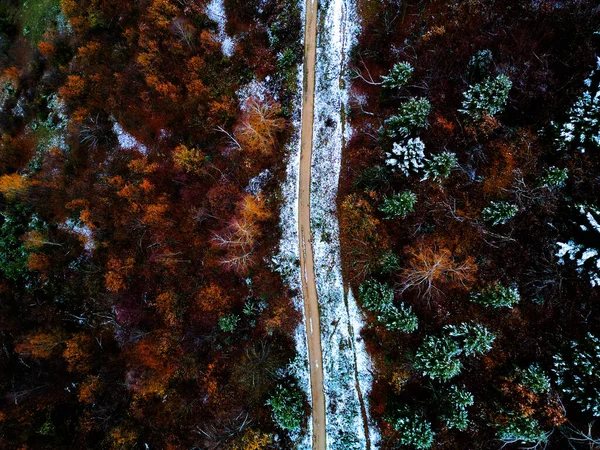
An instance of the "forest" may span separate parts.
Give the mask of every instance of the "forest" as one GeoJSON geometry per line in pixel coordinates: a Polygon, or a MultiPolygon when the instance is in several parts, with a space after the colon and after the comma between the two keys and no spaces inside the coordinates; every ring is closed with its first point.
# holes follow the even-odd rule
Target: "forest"
{"type": "Polygon", "coordinates": [[[0,12],[0,449],[466,449],[600,449],[600,255],[600,6],[593,0],[321,0],[318,4],[316,51],[306,35],[307,4],[301,0],[2,0],[0,12]],[[315,153],[312,161],[311,224],[321,324],[306,320],[305,266],[301,266],[302,237],[297,235],[297,176],[307,94],[307,54],[316,52],[315,153]],[[315,444],[315,372],[324,375],[326,448],[315,444]],[[314,325],[324,355],[315,366],[305,348],[314,325]],[[351,336],[339,336],[342,321],[326,303],[337,298],[345,308],[351,336]],[[340,63],[332,76],[333,50],[339,39],[340,63]],[[360,404],[346,404],[348,389],[357,389],[360,404]],[[350,438],[356,423],[363,423],[365,438],[350,438]],[[338,98],[322,97],[328,85],[336,86],[338,98]],[[322,191],[333,195],[334,205],[319,203],[322,191]],[[323,277],[340,269],[340,286],[323,277]],[[342,157],[321,160],[334,145],[342,157]],[[338,353],[352,362],[347,368],[331,357],[338,353]],[[327,264],[322,255],[339,245],[327,264]],[[357,313],[351,308],[351,292],[357,300],[357,313]],[[290,228],[295,245],[285,243],[290,228]],[[320,174],[334,175],[333,186],[320,174]]]}

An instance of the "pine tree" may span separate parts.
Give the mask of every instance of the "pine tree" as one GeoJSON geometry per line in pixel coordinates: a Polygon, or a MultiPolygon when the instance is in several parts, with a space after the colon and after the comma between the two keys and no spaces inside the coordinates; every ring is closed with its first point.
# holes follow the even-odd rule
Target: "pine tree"
{"type": "Polygon", "coordinates": [[[401,303],[399,307],[392,305],[384,309],[378,317],[379,321],[385,324],[385,327],[389,330],[402,331],[400,332],[410,333],[414,331],[418,328],[418,320],[416,315],[414,314],[411,306],[401,303]]]}
{"type": "Polygon", "coordinates": [[[431,106],[429,102],[426,98],[412,98],[405,102],[399,107],[398,114],[393,116],[386,120],[388,135],[392,137],[399,137],[406,138],[420,131],[428,126],[428,117],[431,110],[431,106]]]}
{"type": "Polygon", "coordinates": [[[454,428],[460,431],[465,431],[469,424],[467,408],[475,403],[473,395],[464,388],[460,388],[454,385],[448,389],[443,391],[442,395],[443,399],[443,411],[441,418],[446,424],[448,428],[454,428]]]}
{"type": "Polygon", "coordinates": [[[448,152],[444,152],[432,156],[432,158],[424,162],[424,171],[425,175],[421,181],[429,179],[437,181],[441,181],[441,179],[446,178],[450,175],[451,171],[457,164],[457,159],[455,153],[448,152]]]}
{"type": "Polygon", "coordinates": [[[589,333],[586,338],[579,342],[573,341],[569,348],[554,356],[554,372],[556,376],[556,383],[563,394],[580,406],[582,412],[590,413],[595,417],[600,417],[600,339],[589,333]]]}
{"type": "Polygon", "coordinates": [[[512,444],[516,443],[521,444],[533,444],[537,445],[546,442],[548,437],[547,433],[540,429],[539,424],[536,419],[530,417],[516,416],[511,414],[507,422],[497,426],[497,434],[499,439],[506,444],[512,444]]]}
{"type": "Polygon", "coordinates": [[[495,308],[506,307],[511,307],[520,301],[520,296],[516,287],[515,286],[509,287],[504,286],[499,283],[496,283],[488,286],[480,292],[471,294],[470,300],[482,305],[495,308]]]}
{"type": "Polygon", "coordinates": [[[300,429],[304,415],[303,395],[297,388],[290,388],[279,385],[275,390],[269,399],[266,404],[271,407],[273,419],[280,428],[291,431],[297,431],[300,429]]]}
{"type": "Polygon", "coordinates": [[[386,159],[386,164],[391,167],[393,171],[400,170],[405,176],[409,176],[412,173],[418,173],[424,166],[424,162],[425,156],[424,152],[425,146],[421,139],[417,137],[409,139],[401,144],[402,143],[394,143],[393,148],[391,153],[387,153],[388,159],[386,159]]]}
{"type": "Polygon", "coordinates": [[[532,364],[527,369],[520,372],[522,384],[529,388],[533,392],[537,394],[542,394],[550,391],[551,387],[550,383],[550,379],[544,372],[541,367],[537,364],[532,364]]]}
{"type": "Polygon", "coordinates": [[[431,448],[434,442],[435,433],[432,430],[431,423],[427,421],[420,415],[411,411],[405,407],[398,412],[397,417],[392,421],[394,428],[399,432],[398,443],[402,445],[411,445],[420,450],[431,448]]]}
{"type": "Polygon", "coordinates": [[[504,201],[498,202],[491,202],[489,206],[483,209],[482,214],[483,220],[493,226],[501,225],[506,223],[517,214],[518,210],[517,206],[504,201]]]}
{"type": "Polygon", "coordinates": [[[398,217],[404,218],[409,213],[414,211],[414,208],[417,201],[417,197],[412,191],[405,191],[405,192],[384,198],[379,210],[385,214],[386,218],[390,219],[398,217]]]}
{"type": "Polygon", "coordinates": [[[561,169],[555,166],[551,166],[551,167],[547,169],[544,175],[540,178],[539,185],[551,189],[558,189],[564,186],[568,177],[568,169],[566,168],[561,169]]]}
{"type": "Polygon", "coordinates": [[[387,88],[396,89],[405,86],[408,82],[413,74],[414,70],[411,64],[407,62],[400,62],[395,64],[388,75],[382,77],[382,85],[387,88]]]}
{"type": "Polygon", "coordinates": [[[371,279],[364,282],[359,288],[359,297],[366,309],[373,311],[383,311],[391,305],[392,305],[394,297],[394,290],[386,284],[373,279],[371,279]]]}
{"type": "Polygon", "coordinates": [[[470,86],[468,90],[463,94],[464,98],[462,103],[462,107],[459,111],[467,115],[471,119],[476,122],[480,121],[486,117],[493,117],[504,109],[508,99],[508,95],[512,85],[511,81],[505,74],[500,74],[495,79],[489,78],[480,83],[470,86]]]}

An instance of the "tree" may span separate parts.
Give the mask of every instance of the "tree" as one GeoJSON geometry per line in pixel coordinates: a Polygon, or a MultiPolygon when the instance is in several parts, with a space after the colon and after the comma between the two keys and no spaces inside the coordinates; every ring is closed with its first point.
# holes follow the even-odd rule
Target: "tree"
{"type": "Polygon", "coordinates": [[[194,174],[198,175],[202,173],[207,159],[206,155],[201,151],[194,148],[190,149],[186,146],[182,144],[175,148],[173,154],[173,158],[176,168],[194,174]]]}
{"type": "Polygon", "coordinates": [[[240,317],[236,314],[229,314],[220,318],[218,323],[219,327],[222,331],[232,333],[235,331],[240,320],[240,317]]]}
{"type": "Polygon", "coordinates": [[[559,248],[556,254],[558,258],[558,264],[565,264],[567,258],[576,263],[576,271],[580,274],[585,276],[589,279],[592,286],[600,286],[600,263],[599,248],[595,248],[596,243],[600,232],[600,209],[593,205],[585,204],[579,204],[573,209],[576,209],[576,215],[572,225],[575,225],[574,238],[566,242],[558,242],[556,243],[559,248]]]}
{"type": "Polygon", "coordinates": [[[483,326],[480,324],[473,322],[466,323],[462,323],[458,326],[454,325],[446,325],[443,330],[450,336],[456,339],[460,342],[462,351],[468,356],[478,354],[482,354],[492,349],[492,344],[496,338],[496,336],[483,326]]]}
{"type": "Polygon", "coordinates": [[[406,85],[410,80],[413,74],[414,70],[411,64],[407,62],[399,62],[394,65],[387,76],[382,76],[382,85],[386,88],[395,89],[400,88],[406,85]]]}
{"type": "Polygon", "coordinates": [[[32,333],[23,339],[16,345],[15,350],[18,353],[22,355],[38,359],[49,359],[54,355],[55,351],[61,347],[64,342],[64,337],[59,331],[55,330],[32,333]]]}
{"type": "Polygon", "coordinates": [[[415,331],[418,327],[418,318],[414,313],[411,306],[401,303],[398,307],[391,305],[383,309],[377,317],[380,322],[384,323],[386,329],[408,333],[415,331]]]}
{"type": "Polygon", "coordinates": [[[429,102],[426,98],[412,98],[405,102],[399,107],[398,114],[392,116],[386,120],[387,128],[387,132],[390,137],[394,137],[407,138],[411,135],[417,133],[428,126],[428,117],[431,110],[431,106],[429,102]]]}
{"type": "Polygon", "coordinates": [[[424,163],[424,176],[421,181],[429,179],[436,181],[440,181],[445,178],[448,178],[452,170],[457,164],[457,159],[455,153],[447,152],[443,152],[439,154],[433,155],[431,159],[426,159],[424,163]]]}
{"type": "Polygon", "coordinates": [[[390,219],[398,217],[404,218],[408,213],[413,212],[418,197],[411,191],[405,191],[399,194],[395,194],[390,197],[385,197],[379,208],[379,210],[385,214],[386,218],[390,219]]]}
{"type": "Polygon", "coordinates": [[[279,385],[267,401],[267,405],[271,407],[273,419],[280,428],[290,431],[299,431],[304,418],[304,400],[301,391],[297,388],[290,388],[279,385]]]}
{"type": "Polygon", "coordinates": [[[416,352],[414,365],[415,369],[432,378],[446,381],[456,376],[461,372],[463,365],[460,359],[461,355],[469,356],[489,351],[496,336],[481,325],[473,322],[456,325],[448,325],[443,327],[441,336],[427,336],[416,352]]]}
{"type": "Polygon", "coordinates": [[[405,176],[409,176],[412,173],[419,173],[424,166],[425,155],[424,152],[425,146],[421,139],[417,137],[418,138],[411,138],[402,143],[394,143],[391,153],[387,153],[386,165],[390,166],[393,171],[400,170],[405,176]]]}
{"type": "Polygon", "coordinates": [[[526,369],[520,371],[521,380],[523,385],[524,385],[536,394],[543,394],[549,392],[551,388],[550,379],[544,372],[542,368],[537,364],[532,364],[526,369]]]}
{"type": "Polygon", "coordinates": [[[442,397],[443,411],[441,418],[446,424],[447,427],[451,429],[454,428],[460,431],[466,430],[469,424],[467,408],[474,404],[474,398],[472,394],[466,390],[464,386],[460,389],[457,385],[453,385],[448,389],[443,390],[441,396],[442,397]]]}
{"type": "Polygon", "coordinates": [[[493,226],[505,224],[512,218],[516,215],[519,210],[518,206],[509,203],[504,201],[496,202],[492,201],[489,206],[488,206],[482,210],[482,216],[483,220],[493,226]]]}
{"type": "Polygon", "coordinates": [[[432,430],[431,423],[425,420],[420,414],[410,411],[407,406],[399,410],[392,422],[394,429],[399,432],[398,443],[402,445],[411,445],[418,449],[428,449],[433,446],[435,434],[432,430]]]}
{"type": "Polygon", "coordinates": [[[476,53],[470,60],[468,64],[467,71],[468,75],[471,80],[476,80],[484,78],[488,74],[489,70],[493,57],[492,53],[489,49],[485,49],[476,53]]]}
{"type": "Polygon", "coordinates": [[[472,120],[476,122],[481,121],[487,117],[493,117],[497,114],[503,111],[507,101],[509,92],[512,86],[511,80],[505,74],[501,74],[494,78],[488,78],[482,82],[471,86],[463,93],[464,99],[462,103],[462,107],[459,111],[466,115],[472,120]]]}
{"type": "Polygon", "coordinates": [[[471,301],[478,303],[482,305],[495,308],[506,307],[511,308],[520,301],[520,296],[516,286],[507,287],[502,285],[498,282],[486,287],[480,292],[472,293],[470,297],[471,301]]]}
{"type": "Polygon", "coordinates": [[[243,150],[252,155],[262,154],[269,155],[273,152],[275,145],[278,133],[282,131],[286,124],[285,120],[281,115],[281,107],[278,103],[267,100],[261,100],[255,97],[250,97],[247,102],[244,109],[242,118],[236,129],[234,134],[243,150]]]}
{"type": "Polygon", "coordinates": [[[569,348],[559,353],[554,356],[554,372],[559,390],[570,400],[578,404],[582,412],[589,413],[595,417],[600,417],[600,339],[588,332],[586,339],[579,341],[572,341],[569,348]]]}
{"type": "Polygon", "coordinates": [[[439,379],[442,381],[446,381],[456,376],[461,372],[463,365],[459,357],[463,351],[457,342],[449,336],[445,335],[443,336],[428,336],[419,347],[415,355],[414,367],[424,375],[428,375],[431,379],[439,379]]]}
{"type": "Polygon", "coordinates": [[[568,178],[568,169],[566,168],[561,169],[555,166],[551,166],[546,170],[544,174],[539,181],[539,185],[553,190],[563,188],[568,178]]]}
{"type": "MultiPolygon", "coordinates": [[[[596,148],[600,147],[600,101],[598,79],[593,70],[584,82],[584,84],[587,88],[576,101],[568,112],[569,118],[563,125],[557,128],[558,136],[556,139],[558,150],[565,150],[568,148],[573,148],[583,153],[587,148],[596,148]]],[[[596,70],[600,69],[600,60],[598,60],[596,70]]]]}
{"type": "Polygon", "coordinates": [[[413,288],[418,290],[425,298],[430,298],[435,294],[441,293],[441,288],[445,286],[465,288],[474,281],[474,275],[477,270],[473,257],[468,257],[462,262],[458,262],[449,250],[445,248],[439,249],[421,245],[418,250],[413,250],[410,254],[407,264],[403,271],[402,276],[403,291],[413,288]]]}
{"type": "Polygon", "coordinates": [[[382,311],[393,304],[394,296],[394,290],[388,285],[373,279],[369,279],[359,286],[359,297],[362,302],[364,307],[372,311],[382,311]]]}
{"type": "Polygon", "coordinates": [[[534,444],[534,447],[547,441],[549,434],[540,429],[539,424],[536,419],[530,417],[516,416],[513,414],[509,414],[504,423],[497,425],[497,434],[499,439],[506,444],[513,444],[517,443],[522,444],[534,444]]]}

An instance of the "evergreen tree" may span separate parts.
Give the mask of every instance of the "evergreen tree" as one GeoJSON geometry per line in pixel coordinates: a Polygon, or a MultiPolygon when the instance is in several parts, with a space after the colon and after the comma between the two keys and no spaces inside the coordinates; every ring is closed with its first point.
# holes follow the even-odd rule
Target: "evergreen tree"
{"type": "Polygon", "coordinates": [[[398,412],[397,416],[392,422],[395,429],[399,432],[398,443],[402,445],[411,445],[418,449],[427,449],[431,448],[434,442],[435,433],[432,430],[431,423],[425,420],[421,415],[411,411],[405,407],[398,412]]]}
{"type": "Polygon", "coordinates": [[[501,201],[499,202],[491,202],[489,206],[483,209],[482,214],[483,220],[493,226],[501,225],[506,223],[518,213],[518,207],[507,202],[501,201]]]}
{"type": "Polygon", "coordinates": [[[304,415],[303,396],[300,390],[293,388],[289,388],[279,385],[275,390],[267,402],[267,405],[271,407],[273,419],[280,428],[291,431],[299,431],[304,415]]]}
{"type": "Polygon", "coordinates": [[[392,305],[382,311],[378,318],[379,321],[384,323],[386,328],[389,330],[393,330],[408,333],[415,331],[418,327],[418,321],[417,317],[414,313],[411,306],[401,303],[399,307],[392,305]]]}
{"type": "Polygon", "coordinates": [[[533,363],[530,367],[520,373],[521,377],[522,384],[529,388],[533,392],[537,394],[542,394],[550,391],[551,387],[550,383],[550,379],[544,372],[539,365],[533,363]]]}
{"type": "Polygon", "coordinates": [[[417,197],[412,191],[405,191],[405,192],[384,198],[379,210],[385,214],[386,218],[390,219],[398,217],[404,218],[409,213],[414,211],[414,208],[417,201],[417,197]]]}
{"type": "Polygon", "coordinates": [[[556,376],[556,382],[561,392],[571,400],[578,404],[582,412],[590,413],[595,417],[600,417],[600,340],[589,332],[582,342],[571,341],[570,348],[554,356],[554,372],[556,376]]]}
{"type": "Polygon", "coordinates": [[[506,307],[512,307],[520,301],[520,296],[516,287],[508,287],[504,286],[499,283],[495,283],[487,287],[480,292],[471,294],[471,300],[482,305],[495,308],[506,307]]]}
{"type": "Polygon", "coordinates": [[[424,152],[425,146],[421,139],[417,137],[409,139],[401,144],[399,143],[394,143],[391,153],[387,153],[388,159],[386,159],[386,164],[391,167],[393,171],[400,170],[405,176],[409,176],[412,173],[418,173],[424,166],[424,162],[425,156],[424,152]]]}
{"type": "Polygon", "coordinates": [[[396,89],[405,86],[408,82],[413,74],[414,70],[411,64],[407,62],[400,62],[395,64],[388,75],[382,77],[382,85],[387,88],[392,88],[396,89]]]}
{"type": "Polygon", "coordinates": [[[413,98],[403,103],[399,108],[398,114],[390,117],[386,122],[388,129],[388,135],[392,137],[397,137],[406,138],[413,134],[415,134],[428,126],[428,117],[431,110],[431,106],[429,102],[426,98],[413,98]]]}
{"type": "Polygon", "coordinates": [[[359,298],[363,303],[364,307],[371,311],[383,311],[391,305],[392,305],[394,297],[394,290],[388,285],[373,279],[365,281],[359,288],[359,298]]]}
{"type": "Polygon", "coordinates": [[[540,186],[547,187],[550,189],[558,189],[564,186],[568,177],[568,169],[566,168],[561,169],[554,166],[552,166],[546,170],[545,174],[541,177],[539,182],[540,186]]]}
{"type": "Polygon", "coordinates": [[[548,437],[547,433],[540,429],[539,424],[536,419],[530,417],[516,416],[511,414],[507,422],[497,426],[497,434],[499,439],[506,444],[512,444],[516,443],[524,445],[525,444],[533,444],[537,445],[546,442],[548,437]]]}
{"type": "Polygon", "coordinates": [[[493,117],[504,109],[508,99],[508,95],[512,85],[511,81],[505,74],[500,74],[495,79],[489,78],[480,83],[470,86],[468,90],[464,93],[464,99],[462,103],[462,109],[458,110],[470,117],[473,121],[477,122],[488,116],[493,117]]]}
{"type": "Polygon", "coordinates": [[[429,179],[437,181],[441,181],[441,179],[446,178],[450,175],[451,171],[457,164],[457,159],[455,153],[448,152],[444,152],[439,154],[433,155],[431,159],[425,161],[424,166],[424,171],[425,175],[422,179],[422,181],[429,179]]]}
{"type": "Polygon", "coordinates": [[[443,391],[443,412],[441,417],[448,427],[457,429],[460,431],[465,431],[469,424],[467,408],[475,403],[473,395],[464,388],[460,388],[454,385],[448,389],[443,391]]]}

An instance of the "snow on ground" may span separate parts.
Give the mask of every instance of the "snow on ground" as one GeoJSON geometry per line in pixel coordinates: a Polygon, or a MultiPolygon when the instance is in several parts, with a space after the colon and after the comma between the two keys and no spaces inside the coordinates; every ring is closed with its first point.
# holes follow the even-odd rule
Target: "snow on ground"
{"type": "Polygon", "coordinates": [[[356,13],[354,0],[326,0],[320,4],[320,23],[325,23],[318,36],[314,137],[311,189],[311,224],[315,262],[315,272],[320,305],[325,389],[327,408],[327,445],[329,449],[367,449],[367,438],[373,448],[378,441],[378,434],[369,416],[368,396],[372,382],[371,363],[360,335],[363,324],[362,316],[351,293],[345,296],[341,268],[339,230],[336,209],[336,202],[343,144],[350,138],[352,131],[344,119],[349,107],[349,95],[347,87],[350,82],[345,70],[348,60],[348,52],[355,43],[359,30],[359,20],[356,13]],[[369,437],[365,436],[365,425],[361,408],[361,399],[364,403],[369,437]]]}
{"type": "Polygon", "coordinates": [[[206,13],[209,19],[217,23],[218,27],[217,41],[221,43],[222,51],[225,56],[230,57],[233,55],[235,47],[235,41],[229,36],[228,36],[225,30],[226,24],[226,15],[223,0],[212,0],[206,7],[206,13]]]}
{"type": "Polygon", "coordinates": [[[93,232],[90,227],[86,224],[79,221],[75,221],[71,219],[67,219],[64,225],[59,226],[60,228],[77,234],[85,249],[89,254],[94,250],[96,246],[95,242],[93,238],[93,232]]]}
{"type": "MultiPolygon", "coordinates": [[[[278,254],[273,258],[273,263],[282,276],[288,287],[297,294],[293,299],[295,306],[302,316],[302,321],[297,328],[294,335],[296,346],[297,358],[290,365],[290,371],[297,379],[310,404],[311,400],[310,378],[305,316],[303,311],[304,305],[301,287],[301,278],[299,254],[298,217],[299,174],[300,162],[301,101],[303,75],[301,65],[298,69],[298,90],[295,96],[293,121],[294,133],[287,146],[286,151],[288,158],[286,173],[286,179],[281,188],[281,193],[284,200],[280,213],[280,226],[282,233],[278,254]]],[[[309,416],[308,425],[308,432],[304,435],[295,436],[296,440],[296,449],[303,450],[308,450],[312,448],[312,420],[309,416]]]]}
{"type": "Polygon", "coordinates": [[[135,149],[139,150],[142,154],[147,155],[148,151],[146,146],[137,141],[135,137],[125,131],[119,123],[115,121],[113,125],[113,131],[117,137],[120,147],[124,149],[135,149]]]}

